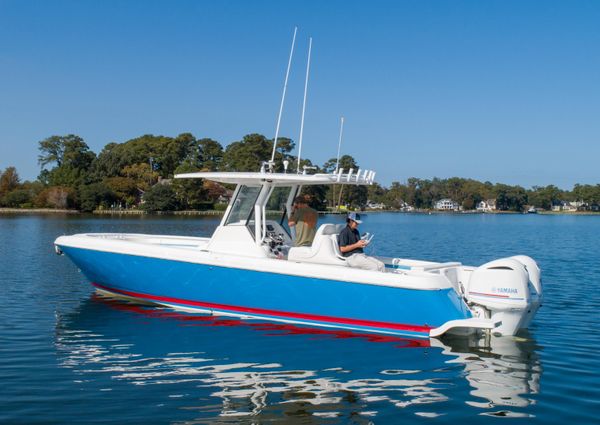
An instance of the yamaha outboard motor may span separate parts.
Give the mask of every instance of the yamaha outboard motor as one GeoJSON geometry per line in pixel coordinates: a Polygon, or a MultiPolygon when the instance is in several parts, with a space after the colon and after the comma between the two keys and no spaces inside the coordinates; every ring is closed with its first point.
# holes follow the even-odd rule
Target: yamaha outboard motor
{"type": "Polygon", "coordinates": [[[527,327],[542,302],[542,291],[541,272],[535,261],[527,256],[516,256],[489,262],[479,267],[472,272],[467,286],[465,295],[469,304],[474,312],[479,312],[483,316],[501,321],[501,325],[494,329],[494,334],[507,335],[515,335],[519,329],[527,327]]]}

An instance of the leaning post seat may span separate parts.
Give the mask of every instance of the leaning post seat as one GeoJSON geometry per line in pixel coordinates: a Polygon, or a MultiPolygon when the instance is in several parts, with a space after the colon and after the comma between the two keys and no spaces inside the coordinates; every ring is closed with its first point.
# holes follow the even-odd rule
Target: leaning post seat
{"type": "Polygon", "coordinates": [[[288,257],[288,261],[304,262],[322,264],[347,266],[347,262],[340,252],[337,237],[339,233],[344,226],[343,224],[322,224],[317,231],[311,247],[294,247],[289,250],[288,257]]]}

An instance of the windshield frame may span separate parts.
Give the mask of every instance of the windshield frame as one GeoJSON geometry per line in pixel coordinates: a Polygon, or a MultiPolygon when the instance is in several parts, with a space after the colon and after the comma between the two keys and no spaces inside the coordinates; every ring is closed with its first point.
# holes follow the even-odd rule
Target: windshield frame
{"type": "Polygon", "coordinates": [[[231,207],[228,213],[227,217],[224,221],[224,226],[247,226],[254,212],[256,203],[263,187],[260,185],[240,185],[236,193],[235,199],[231,203],[231,207]],[[232,219],[236,219],[236,221],[232,221],[232,219]]]}
{"type": "Polygon", "coordinates": [[[294,197],[297,188],[295,185],[283,186],[277,186],[272,186],[269,191],[268,195],[266,198],[264,211],[265,216],[264,219],[266,223],[269,213],[279,212],[277,219],[273,220],[279,224],[291,239],[292,235],[288,223],[288,218],[291,216],[289,207],[294,197]],[[278,201],[279,204],[277,209],[268,210],[267,208],[270,202],[273,198],[274,192],[283,190],[284,192],[277,195],[281,198],[278,201]]]}

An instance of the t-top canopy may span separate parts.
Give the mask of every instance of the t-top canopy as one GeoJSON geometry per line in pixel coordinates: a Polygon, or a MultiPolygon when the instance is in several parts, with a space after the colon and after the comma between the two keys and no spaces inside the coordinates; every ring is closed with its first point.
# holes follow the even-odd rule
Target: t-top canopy
{"type": "Polygon", "coordinates": [[[341,168],[337,173],[325,174],[306,174],[284,173],[256,172],[199,172],[179,174],[175,175],[175,178],[200,178],[223,183],[251,185],[269,183],[273,185],[280,186],[297,184],[305,186],[310,185],[339,184],[352,185],[371,185],[374,181],[375,171],[365,170],[359,169],[355,174],[352,168],[345,174],[341,168]]]}

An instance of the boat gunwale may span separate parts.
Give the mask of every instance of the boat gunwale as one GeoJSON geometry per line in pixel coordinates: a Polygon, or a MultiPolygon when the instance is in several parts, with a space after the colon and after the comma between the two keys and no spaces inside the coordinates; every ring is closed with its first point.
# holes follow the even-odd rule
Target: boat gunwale
{"type": "Polygon", "coordinates": [[[381,273],[376,271],[358,269],[332,264],[320,264],[271,258],[264,258],[236,255],[199,249],[182,248],[175,245],[167,245],[149,244],[123,239],[107,239],[97,238],[88,233],[57,237],[55,244],[60,248],[64,247],[138,257],[143,257],[223,268],[231,268],[259,272],[329,280],[361,285],[371,285],[410,290],[422,290],[433,291],[454,289],[449,280],[440,274],[416,270],[403,270],[399,273],[381,273]],[[197,255],[181,258],[181,255],[168,255],[170,250],[173,254],[191,253],[200,254],[205,258],[197,255]],[[406,278],[417,279],[421,280],[420,284],[405,282],[406,278]],[[132,252],[131,247],[138,247],[147,248],[142,252],[132,252]],[[290,266],[298,268],[298,264],[304,266],[304,270],[289,270],[290,266]],[[381,279],[384,274],[386,281],[372,281],[373,278],[381,279]],[[115,240],[121,246],[110,246],[115,240]],[[266,269],[260,265],[277,266],[266,269]],[[342,275],[331,273],[340,271],[346,272],[342,275]],[[287,265],[286,270],[280,269],[281,265],[287,265]],[[89,244],[90,240],[96,241],[93,245],[89,244]],[[432,285],[431,279],[435,281],[432,285]],[[223,260],[232,260],[227,262],[223,260]]]}

